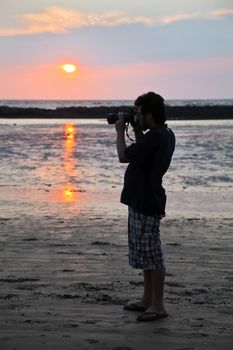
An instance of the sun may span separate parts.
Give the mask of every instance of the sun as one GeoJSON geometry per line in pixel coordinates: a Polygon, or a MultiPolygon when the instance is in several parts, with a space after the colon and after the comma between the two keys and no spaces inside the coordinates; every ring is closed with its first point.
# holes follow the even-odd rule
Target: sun
{"type": "Polygon", "coordinates": [[[77,69],[77,67],[73,64],[69,64],[71,63],[62,65],[62,69],[67,73],[72,73],[76,71],[77,69]]]}

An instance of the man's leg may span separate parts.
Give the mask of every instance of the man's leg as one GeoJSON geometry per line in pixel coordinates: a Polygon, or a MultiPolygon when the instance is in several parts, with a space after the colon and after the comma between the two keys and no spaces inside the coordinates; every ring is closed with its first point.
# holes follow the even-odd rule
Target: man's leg
{"type": "Polygon", "coordinates": [[[144,293],[142,297],[138,302],[134,303],[136,305],[143,308],[148,309],[152,303],[153,293],[151,278],[151,270],[145,270],[143,271],[144,275],[144,293]]]}
{"type": "Polygon", "coordinates": [[[142,302],[147,309],[150,305],[151,305],[153,300],[152,301],[153,296],[152,294],[153,290],[152,288],[151,271],[149,270],[143,270],[144,278],[144,293],[142,298],[142,302]]]}
{"type": "Polygon", "coordinates": [[[165,268],[161,268],[163,269],[153,270],[147,270],[150,275],[152,295],[152,302],[150,306],[146,311],[147,312],[154,312],[162,315],[167,314],[164,304],[164,292],[165,272],[165,268]]]}

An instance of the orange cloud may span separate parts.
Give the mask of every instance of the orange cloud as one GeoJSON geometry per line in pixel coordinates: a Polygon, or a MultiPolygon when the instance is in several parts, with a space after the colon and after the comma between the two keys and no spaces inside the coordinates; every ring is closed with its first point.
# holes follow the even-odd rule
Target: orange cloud
{"type": "Polygon", "coordinates": [[[233,9],[229,9],[221,8],[222,9],[217,9],[210,12],[210,16],[213,18],[221,19],[222,18],[229,15],[233,15],[233,9]]]}
{"type": "Polygon", "coordinates": [[[103,26],[107,27],[128,24],[140,24],[149,25],[154,23],[153,19],[141,16],[131,17],[117,11],[107,12],[102,14],[88,13],[84,13],[70,9],[58,7],[50,7],[47,11],[34,13],[29,13],[22,15],[22,19],[24,26],[20,28],[16,28],[0,29],[0,36],[27,35],[41,33],[59,33],[66,32],[70,29],[88,26],[103,26]]]}
{"type": "Polygon", "coordinates": [[[196,12],[194,13],[183,13],[170,16],[167,16],[162,19],[162,21],[164,24],[168,24],[179,21],[187,20],[200,17],[200,14],[196,12]]]}
{"type": "Polygon", "coordinates": [[[223,8],[214,10],[205,16],[197,12],[193,13],[184,13],[176,14],[159,18],[155,18],[142,16],[131,16],[118,11],[106,12],[98,14],[99,13],[87,13],[61,7],[51,7],[42,12],[29,13],[23,14],[21,18],[22,22],[22,26],[17,28],[0,28],[0,36],[31,35],[41,33],[64,33],[69,31],[70,29],[91,26],[98,26],[109,27],[123,25],[142,24],[146,26],[159,25],[166,25],[180,21],[194,19],[221,19],[226,16],[233,14],[233,9],[225,9],[223,8]]]}

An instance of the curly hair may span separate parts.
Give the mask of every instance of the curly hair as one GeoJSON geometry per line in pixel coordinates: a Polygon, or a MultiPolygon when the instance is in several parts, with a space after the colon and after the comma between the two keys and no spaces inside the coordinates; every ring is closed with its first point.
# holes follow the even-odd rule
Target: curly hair
{"type": "Polygon", "coordinates": [[[164,100],[162,96],[153,92],[147,92],[137,97],[137,98],[134,103],[135,106],[141,106],[141,111],[142,115],[146,115],[147,113],[151,113],[153,118],[158,125],[163,124],[166,122],[166,118],[164,100]]]}

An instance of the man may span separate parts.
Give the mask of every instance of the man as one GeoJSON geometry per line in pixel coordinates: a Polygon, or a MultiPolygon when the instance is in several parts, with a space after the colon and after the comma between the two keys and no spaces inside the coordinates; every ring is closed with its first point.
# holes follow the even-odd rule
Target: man
{"type": "Polygon", "coordinates": [[[142,269],[144,274],[144,293],[140,301],[134,303],[132,302],[124,306],[124,310],[139,311],[143,312],[137,318],[138,321],[151,321],[160,319],[168,316],[163,300],[165,273],[165,268],[163,254],[161,247],[160,234],[159,228],[161,219],[165,214],[166,197],[165,190],[162,185],[162,180],[163,176],[168,170],[175,147],[175,136],[172,130],[167,127],[166,122],[164,99],[159,95],[153,92],[149,92],[138,97],[135,101],[135,119],[134,130],[136,142],[127,147],[125,140],[125,132],[126,126],[122,114],[119,112],[119,118],[115,124],[117,135],[117,151],[120,163],[129,163],[125,174],[124,185],[121,197],[121,202],[129,207],[128,222],[129,262],[132,267],[142,269]],[[144,134],[143,131],[150,130],[144,134]]]}

